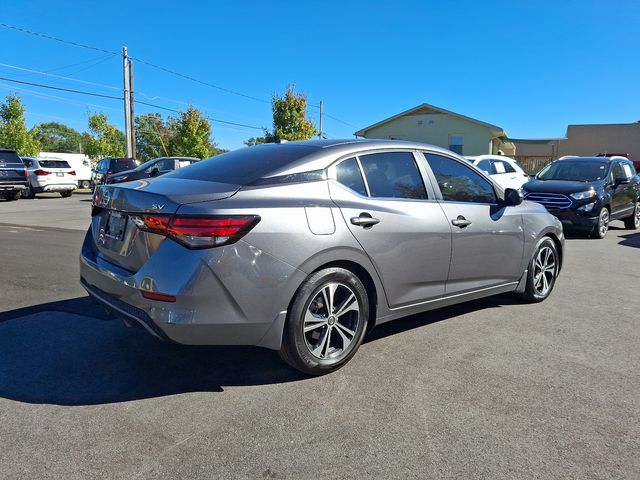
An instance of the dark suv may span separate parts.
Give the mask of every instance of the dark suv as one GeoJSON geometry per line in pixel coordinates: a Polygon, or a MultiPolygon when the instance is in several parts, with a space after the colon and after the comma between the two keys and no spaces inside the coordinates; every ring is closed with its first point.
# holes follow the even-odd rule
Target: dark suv
{"type": "Polygon", "coordinates": [[[160,176],[166,173],[182,168],[198,161],[200,159],[188,157],[163,157],[150,160],[134,169],[112,174],[107,177],[105,183],[109,184],[125,182],[160,176]]]}
{"type": "Polygon", "coordinates": [[[21,191],[27,187],[28,183],[27,171],[21,159],[15,150],[6,149],[0,148],[0,192],[4,198],[8,201],[20,199],[21,191]]]}
{"type": "Polygon", "coordinates": [[[610,220],[617,219],[623,220],[627,229],[636,229],[640,227],[640,180],[631,161],[620,157],[564,157],[551,163],[538,173],[534,179],[523,185],[522,189],[526,200],[535,201],[545,206],[548,211],[560,219],[566,229],[574,229],[589,232],[594,238],[604,238],[608,230],[610,220]]]}
{"type": "Polygon", "coordinates": [[[106,158],[97,162],[92,171],[91,178],[92,186],[100,185],[105,183],[108,176],[122,171],[134,169],[138,166],[134,159],[130,158],[106,158]]]}

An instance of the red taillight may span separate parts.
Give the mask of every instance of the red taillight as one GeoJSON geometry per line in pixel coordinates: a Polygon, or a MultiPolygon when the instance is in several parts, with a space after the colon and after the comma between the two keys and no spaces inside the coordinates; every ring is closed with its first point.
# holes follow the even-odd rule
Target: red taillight
{"type": "Polygon", "coordinates": [[[75,176],[76,174],[75,170],[73,170],[67,173],[70,175],[71,175],[75,176]]]}
{"type": "Polygon", "coordinates": [[[142,296],[145,298],[158,301],[169,302],[176,302],[176,296],[158,293],[146,291],[141,291],[142,296]]]}
{"type": "Polygon", "coordinates": [[[110,175],[114,172],[112,170],[108,170],[106,173],[106,175],[110,175]]]}
{"type": "Polygon", "coordinates": [[[261,218],[255,215],[237,216],[178,216],[170,217],[166,215],[143,214],[129,216],[137,227],[145,231],[167,236],[189,248],[193,249],[210,248],[234,243],[252,229],[261,218]]]}
{"type": "Polygon", "coordinates": [[[34,172],[36,176],[45,176],[50,174],[50,172],[39,169],[38,170],[34,170],[36,171],[34,172]]]}

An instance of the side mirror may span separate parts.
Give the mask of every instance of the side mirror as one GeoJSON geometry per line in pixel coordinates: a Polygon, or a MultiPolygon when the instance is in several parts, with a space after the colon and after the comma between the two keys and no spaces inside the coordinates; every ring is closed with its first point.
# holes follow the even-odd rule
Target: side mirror
{"type": "Polygon", "coordinates": [[[158,175],[159,173],[159,169],[157,167],[153,167],[150,172],[150,176],[154,177],[158,175]]]}
{"type": "Polygon", "coordinates": [[[521,204],[523,200],[522,194],[517,190],[511,188],[507,188],[504,192],[504,197],[503,204],[506,206],[516,206],[521,204]]]}
{"type": "Polygon", "coordinates": [[[629,184],[630,182],[630,180],[628,178],[624,177],[617,177],[614,182],[615,186],[617,186],[623,184],[629,184]]]}

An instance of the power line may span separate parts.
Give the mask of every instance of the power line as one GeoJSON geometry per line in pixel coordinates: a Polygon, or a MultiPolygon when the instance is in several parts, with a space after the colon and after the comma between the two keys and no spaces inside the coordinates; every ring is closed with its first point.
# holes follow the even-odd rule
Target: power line
{"type": "Polygon", "coordinates": [[[12,79],[4,77],[0,77],[0,80],[21,84],[33,86],[67,92],[86,95],[97,97],[113,99],[118,100],[122,100],[122,97],[118,97],[110,95],[101,94],[72,89],[70,89],[48,85],[12,79]]]}
{"type": "Polygon", "coordinates": [[[0,63],[0,67],[12,69],[41,75],[70,81],[89,85],[118,91],[122,91],[121,87],[94,82],[88,81],[66,76],[49,73],[33,69],[12,65],[10,64],[0,63]]]}
{"type": "MultiPolygon", "coordinates": [[[[205,81],[147,61],[136,57],[129,57],[133,60],[151,67],[184,79],[197,83],[231,94],[263,103],[270,104],[272,101],[250,95],[205,81]]],[[[0,27],[10,29],[42,38],[82,48],[103,52],[112,55],[117,55],[120,53],[64,39],[50,35],[37,32],[20,27],[0,22],[0,27]]],[[[359,128],[359,127],[327,113],[323,111],[323,115],[347,126],[354,128],[359,128]]],[[[319,106],[313,105],[310,107],[319,108],[319,106]]],[[[116,88],[111,85],[106,88],[116,88]]],[[[249,127],[253,129],[258,127],[249,127]]]]}
{"type": "Polygon", "coordinates": [[[116,55],[120,52],[115,52],[97,47],[87,45],[63,39],[49,35],[37,32],[32,31],[27,29],[4,23],[0,22],[0,26],[9,29],[15,30],[24,33],[55,41],[61,43],[92,50],[116,55]]]}
{"type": "MultiPolygon", "coordinates": [[[[0,77],[0,80],[26,85],[33,86],[66,92],[97,97],[106,98],[122,101],[123,98],[110,95],[101,94],[79,90],[65,88],[25,81],[12,79],[4,77],[0,77]]],[[[208,116],[205,116],[208,120],[219,123],[253,129],[262,130],[265,128],[256,126],[223,120],[208,116]]],[[[136,103],[176,113],[182,113],[182,111],[143,101],[135,100],[136,103]]]]}

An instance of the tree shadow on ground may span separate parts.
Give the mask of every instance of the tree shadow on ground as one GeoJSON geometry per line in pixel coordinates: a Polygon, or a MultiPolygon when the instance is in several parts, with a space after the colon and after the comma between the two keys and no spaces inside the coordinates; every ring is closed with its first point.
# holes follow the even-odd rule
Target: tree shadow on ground
{"type": "MultiPolygon", "coordinates": [[[[122,402],[192,392],[222,392],[224,386],[241,386],[270,384],[304,380],[308,377],[292,369],[280,360],[277,352],[254,347],[223,347],[185,346],[158,341],[141,329],[129,328],[106,312],[87,296],[14,310],[0,314],[0,397],[28,403],[76,406],[122,402]]],[[[407,317],[378,326],[366,337],[365,342],[378,341],[392,335],[482,309],[511,304],[515,300],[507,294],[407,317]]]]}

